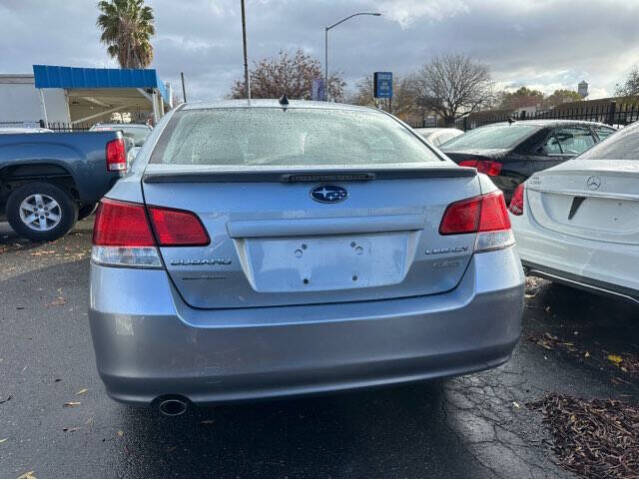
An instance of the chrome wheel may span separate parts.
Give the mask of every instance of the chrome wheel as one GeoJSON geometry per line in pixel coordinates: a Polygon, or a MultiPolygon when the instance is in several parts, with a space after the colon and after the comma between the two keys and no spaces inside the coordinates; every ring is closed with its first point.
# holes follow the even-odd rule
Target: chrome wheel
{"type": "Polygon", "coordinates": [[[36,193],[28,196],[21,203],[19,209],[20,218],[24,224],[33,230],[40,231],[48,231],[53,229],[60,223],[62,216],[61,208],[58,202],[52,197],[48,195],[36,193]]]}

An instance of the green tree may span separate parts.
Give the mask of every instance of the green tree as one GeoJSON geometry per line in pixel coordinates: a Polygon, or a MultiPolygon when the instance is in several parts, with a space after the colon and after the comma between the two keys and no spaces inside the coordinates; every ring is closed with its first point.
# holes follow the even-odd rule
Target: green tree
{"type": "MultiPolygon", "coordinates": [[[[320,61],[299,49],[292,55],[285,51],[280,51],[277,57],[266,58],[254,63],[253,68],[248,72],[252,98],[278,98],[285,94],[288,98],[307,100],[311,99],[313,79],[323,78],[322,70],[320,61]]],[[[343,100],[345,83],[341,76],[337,74],[329,76],[328,87],[330,98],[339,101],[343,100]]],[[[231,90],[230,97],[240,99],[245,98],[244,78],[236,81],[231,90]]]]}
{"type": "Polygon", "coordinates": [[[500,107],[502,109],[510,109],[514,110],[520,108],[535,106],[543,104],[544,96],[542,91],[530,89],[524,86],[513,92],[502,92],[500,107]]]}
{"type": "Polygon", "coordinates": [[[547,107],[554,107],[560,105],[564,103],[581,101],[583,99],[578,92],[572,90],[564,89],[557,89],[543,101],[547,107]]]}
{"type": "Polygon", "coordinates": [[[144,5],[144,0],[100,0],[97,5],[100,12],[96,24],[102,32],[100,39],[107,47],[107,51],[110,56],[117,59],[121,68],[145,68],[151,64],[153,57],[153,49],[150,40],[155,33],[153,9],[144,5]]]}

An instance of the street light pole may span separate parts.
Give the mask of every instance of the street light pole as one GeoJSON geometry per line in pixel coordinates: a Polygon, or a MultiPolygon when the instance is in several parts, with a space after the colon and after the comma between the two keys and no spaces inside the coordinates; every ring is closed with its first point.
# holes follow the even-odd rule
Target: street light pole
{"type": "Polygon", "coordinates": [[[324,96],[323,100],[328,102],[328,34],[329,28],[325,26],[325,68],[324,91],[324,96]]]}
{"type": "Polygon", "coordinates": [[[245,94],[247,99],[250,100],[251,96],[249,75],[248,68],[247,44],[246,35],[246,28],[245,5],[245,0],[241,0],[241,10],[242,24],[243,46],[244,75],[245,79],[245,94]]]}
{"type": "Polygon", "coordinates": [[[329,30],[354,17],[359,16],[365,15],[372,16],[381,16],[381,13],[373,12],[359,12],[346,17],[335,23],[329,26],[325,27],[325,67],[324,90],[324,100],[328,101],[328,61],[328,34],[329,30]]]}
{"type": "Polygon", "coordinates": [[[182,72],[180,73],[181,79],[181,84],[182,88],[183,98],[184,103],[188,102],[187,101],[185,86],[184,73],[182,72]]]}

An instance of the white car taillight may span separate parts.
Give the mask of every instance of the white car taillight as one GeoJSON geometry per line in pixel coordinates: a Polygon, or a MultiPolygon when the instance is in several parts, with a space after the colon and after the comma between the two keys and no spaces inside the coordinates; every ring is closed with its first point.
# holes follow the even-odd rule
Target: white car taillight
{"type": "Polygon", "coordinates": [[[163,268],[157,245],[169,247],[203,245],[207,245],[210,240],[198,217],[191,212],[157,207],[149,207],[149,218],[144,205],[140,204],[117,201],[105,198],[101,201],[97,211],[93,234],[92,260],[97,264],[113,266],[150,268],[163,268]]]}
{"type": "Polygon", "coordinates": [[[505,248],[514,245],[514,237],[511,230],[511,226],[502,191],[488,194],[456,202],[448,206],[441,221],[439,231],[440,235],[453,235],[471,233],[477,233],[474,249],[475,253],[505,248]]]}

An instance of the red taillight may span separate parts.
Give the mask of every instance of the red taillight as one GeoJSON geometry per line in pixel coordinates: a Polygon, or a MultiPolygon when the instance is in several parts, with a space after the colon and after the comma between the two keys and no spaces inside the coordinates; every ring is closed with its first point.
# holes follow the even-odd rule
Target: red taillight
{"type": "Polygon", "coordinates": [[[520,183],[516,188],[511,199],[509,207],[509,211],[514,215],[518,216],[523,214],[524,204],[524,183],[520,183]]]}
{"type": "Polygon", "coordinates": [[[100,246],[143,247],[155,246],[155,242],[147,218],[144,206],[140,204],[122,202],[104,198],[100,203],[96,215],[93,233],[93,245],[100,246]]]}
{"type": "Polygon", "coordinates": [[[479,228],[478,232],[488,232],[505,230],[509,230],[511,226],[510,220],[504,198],[503,193],[501,191],[483,196],[479,228]]]}
{"type": "Polygon", "coordinates": [[[445,235],[469,233],[473,233],[478,231],[480,216],[482,197],[477,197],[457,202],[448,206],[442,219],[439,230],[440,234],[445,235]]]}
{"type": "Polygon", "coordinates": [[[509,230],[511,226],[502,192],[498,191],[485,195],[453,203],[447,207],[440,225],[439,231],[441,235],[463,234],[467,233],[484,232],[490,232],[504,230],[509,230]]]}
{"type": "Polygon", "coordinates": [[[471,167],[476,168],[479,173],[483,173],[489,176],[498,176],[500,173],[502,168],[502,164],[496,161],[482,160],[464,160],[459,163],[460,166],[471,167]]]}
{"type": "Polygon", "coordinates": [[[124,140],[120,138],[107,142],[106,149],[106,163],[107,171],[114,172],[119,171],[121,172],[126,171],[127,167],[126,158],[126,150],[124,140]]]}
{"type": "Polygon", "coordinates": [[[160,207],[149,207],[149,213],[159,246],[199,246],[208,245],[210,241],[209,237],[200,220],[194,213],[186,211],[162,208],[160,207]]]}
{"type": "Polygon", "coordinates": [[[157,207],[149,207],[149,215],[153,229],[149,223],[144,205],[140,204],[124,202],[104,198],[100,203],[96,215],[93,236],[93,242],[94,246],[148,247],[155,246],[157,241],[159,246],[196,246],[207,245],[210,241],[207,233],[197,216],[193,212],[157,207]]]}

